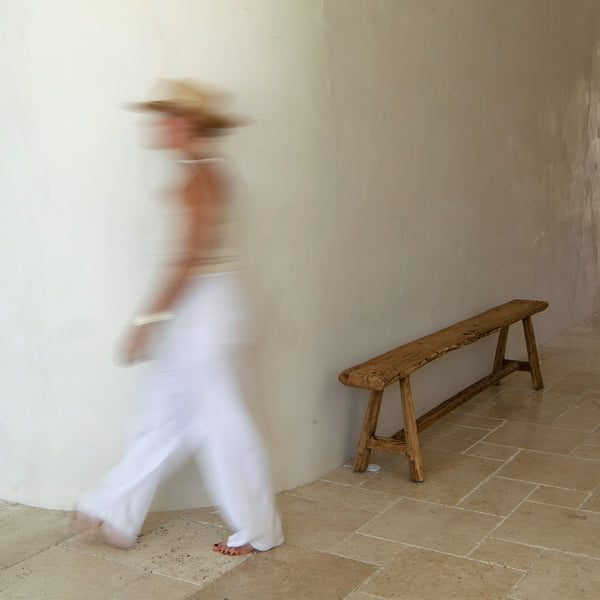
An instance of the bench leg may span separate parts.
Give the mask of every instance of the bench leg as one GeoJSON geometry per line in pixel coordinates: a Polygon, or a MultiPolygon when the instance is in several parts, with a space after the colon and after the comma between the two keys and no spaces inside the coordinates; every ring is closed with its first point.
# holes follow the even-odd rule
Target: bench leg
{"type": "MultiPolygon", "coordinates": [[[[504,361],[507,342],[509,329],[509,325],[501,329],[499,336],[497,345],[496,350],[492,373],[495,373],[502,368],[504,361]]],[[[495,385],[499,385],[498,381],[495,385]]]]}
{"type": "Polygon", "coordinates": [[[526,346],[528,355],[529,367],[531,374],[533,385],[535,389],[541,389],[544,387],[537,349],[533,326],[531,317],[527,317],[523,320],[523,324],[526,346]]]}
{"type": "Polygon", "coordinates": [[[417,428],[414,411],[410,381],[409,376],[399,380],[400,387],[403,415],[406,450],[406,455],[408,460],[411,479],[416,482],[422,482],[424,478],[417,428]]]}
{"type": "Polygon", "coordinates": [[[383,395],[383,391],[372,391],[370,397],[367,409],[365,415],[354,462],[353,470],[356,472],[362,472],[368,467],[371,451],[368,447],[368,443],[370,439],[375,433],[383,395]]]}

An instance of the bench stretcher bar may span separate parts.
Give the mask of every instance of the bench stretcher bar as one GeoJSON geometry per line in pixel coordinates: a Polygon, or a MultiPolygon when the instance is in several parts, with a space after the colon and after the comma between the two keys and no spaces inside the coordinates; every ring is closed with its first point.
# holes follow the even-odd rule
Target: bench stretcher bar
{"type": "MultiPolygon", "coordinates": [[[[530,371],[528,363],[514,360],[505,360],[502,368],[495,372],[490,374],[465,388],[420,417],[416,421],[418,434],[444,416],[468,401],[484,390],[510,374],[518,370],[530,371]],[[520,368],[525,364],[527,368],[520,368]]],[[[399,442],[403,447],[404,443],[404,428],[392,436],[389,440],[399,442]]]]}

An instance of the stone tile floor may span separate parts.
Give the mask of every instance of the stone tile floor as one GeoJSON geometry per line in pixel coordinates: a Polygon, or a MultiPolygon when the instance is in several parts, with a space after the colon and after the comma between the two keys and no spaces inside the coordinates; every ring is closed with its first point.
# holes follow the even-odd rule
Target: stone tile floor
{"type": "Polygon", "coordinates": [[[346,464],[319,480],[278,496],[287,542],[282,548],[243,557],[223,557],[211,551],[211,544],[226,534],[218,514],[211,508],[150,514],[136,546],[127,552],[85,543],[67,533],[69,514],[0,502],[0,600],[61,600],[260,600],[267,599],[360,600],[386,599],[407,600],[598,600],[600,596],[600,313],[545,344],[541,350],[546,390],[532,391],[528,373],[514,373],[500,386],[489,389],[421,434],[427,481],[418,485],[409,481],[405,458],[375,452],[370,460],[383,468],[378,472],[355,473],[346,464]]]}

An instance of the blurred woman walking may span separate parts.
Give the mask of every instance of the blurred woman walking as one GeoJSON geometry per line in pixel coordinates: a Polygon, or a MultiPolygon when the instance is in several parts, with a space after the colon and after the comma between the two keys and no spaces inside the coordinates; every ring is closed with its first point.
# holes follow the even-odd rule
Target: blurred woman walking
{"type": "Polygon", "coordinates": [[[155,361],[127,449],[120,463],[77,500],[72,528],[76,532],[86,531],[107,544],[126,549],[136,541],[158,483],[168,470],[170,459],[183,449],[195,456],[208,489],[233,535],[213,545],[216,551],[229,555],[245,554],[254,550],[264,551],[284,543],[280,520],[275,508],[267,458],[261,442],[245,408],[234,363],[245,332],[245,308],[238,286],[239,251],[233,209],[228,187],[227,163],[212,152],[213,137],[242,122],[222,112],[223,96],[213,90],[185,81],[162,81],[157,99],[134,106],[157,114],[160,147],[177,151],[187,177],[176,199],[182,215],[176,259],[169,268],[162,283],[144,312],[134,319],[123,349],[123,360],[129,363],[146,358],[157,345],[155,361]]]}

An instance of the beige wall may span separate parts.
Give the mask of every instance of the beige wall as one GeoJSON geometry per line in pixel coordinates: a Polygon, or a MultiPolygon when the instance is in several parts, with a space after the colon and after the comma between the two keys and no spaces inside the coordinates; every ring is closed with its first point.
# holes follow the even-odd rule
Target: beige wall
{"type": "MultiPolygon", "coordinates": [[[[0,97],[3,120],[1,181],[0,266],[3,284],[0,389],[6,413],[0,424],[0,497],[50,507],[68,507],[76,495],[119,458],[142,367],[123,371],[112,364],[112,344],[161,258],[147,249],[159,237],[160,195],[170,176],[166,158],[140,149],[135,117],[118,108],[123,102],[144,97],[153,78],[189,75],[224,85],[238,92],[238,108],[253,117],[255,123],[228,142],[244,176],[253,213],[249,275],[257,314],[251,406],[271,451],[277,489],[293,487],[328,471],[352,455],[367,395],[337,384],[337,372],[374,354],[515,297],[548,299],[552,307],[534,320],[539,340],[547,339],[598,309],[598,191],[600,63],[599,2],[550,0],[231,0],[184,2],[136,0],[83,3],[72,0],[8,2],[0,6],[0,26],[6,49],[0,56],[8,93],[0,97]]],[[[489,340],[436,362],[414,377],[418,413],[485,372],[493,351],[489,340]]],[[[161,489],[156,507],[196,506],[207,501],[188,464],[161,489]]],[[[391,393],[383,408],[384,431],[398,429],[400,415],[391,393]]],[[[512,353],[522,353],[522,338],[514,336],[512,353]]]]}

